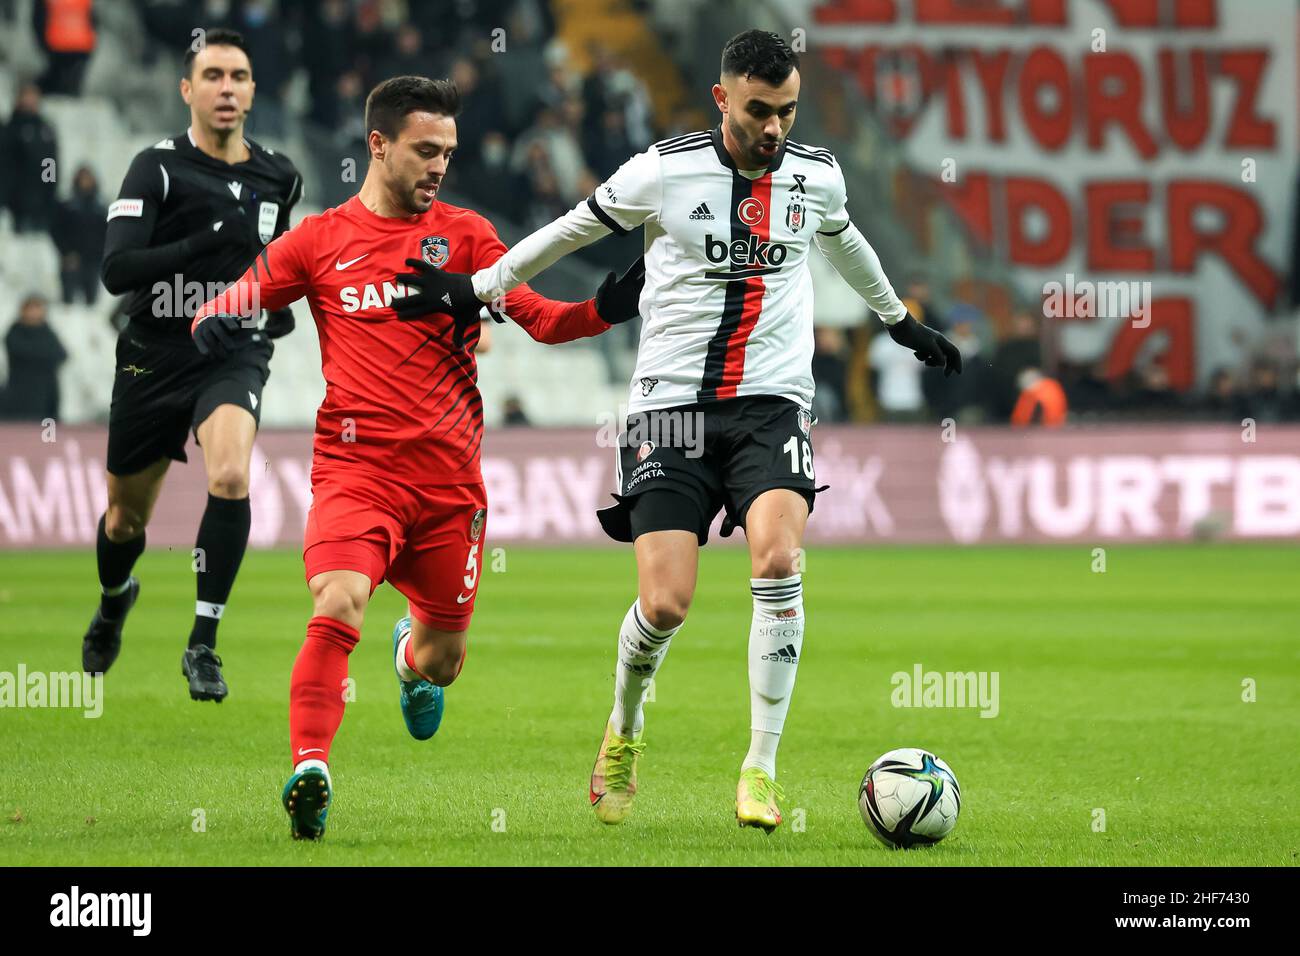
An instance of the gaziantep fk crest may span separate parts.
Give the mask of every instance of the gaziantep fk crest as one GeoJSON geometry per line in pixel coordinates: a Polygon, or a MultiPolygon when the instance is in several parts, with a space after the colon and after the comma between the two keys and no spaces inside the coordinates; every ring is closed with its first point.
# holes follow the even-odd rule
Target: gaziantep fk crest
{"type": "Polygon", "coordinates": [[[449,259],[449,243],[447,238],[442,236],[430,236],[422,239],[420,249],[423,260],[436,268],[442,268],[449,259]]]}

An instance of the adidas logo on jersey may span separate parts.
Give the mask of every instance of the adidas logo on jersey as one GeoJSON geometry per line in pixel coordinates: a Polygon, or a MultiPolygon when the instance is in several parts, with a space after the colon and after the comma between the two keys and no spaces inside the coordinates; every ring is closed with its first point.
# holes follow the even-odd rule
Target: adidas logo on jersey
{"type": "Polygon", "coordinates": [[[708,208],[707,203],[702,203],[694,209],[688,218],[691,220],[705,220],[714,221],[715,217],[708,208]]]}
{"type": "Polygon", "coordinates": [[[764,654],[761,659],[765,661],[788,663],[797,663],[798,659],[797,654],[792,644],[788,644],[779,650],[769,654],[764,654]]]}

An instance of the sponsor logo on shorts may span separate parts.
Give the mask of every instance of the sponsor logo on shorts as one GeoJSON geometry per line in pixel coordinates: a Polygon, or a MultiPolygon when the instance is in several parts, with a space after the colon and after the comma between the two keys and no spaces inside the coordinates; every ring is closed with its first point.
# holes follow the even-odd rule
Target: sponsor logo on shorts
{"type": "Polygon", "coordinates": [[[638,462],[644,461],[656,448],[654,441],[645,441],[640,446],[636,456],[638,462]]]}
{"type": "Polygon", "coordinates": [[[667,477],[661,462],[652,459],[648,459],[640,464],[634,469],[624,491],[629,491],[639,484],[648,479],[656,477],[667,477]]]}

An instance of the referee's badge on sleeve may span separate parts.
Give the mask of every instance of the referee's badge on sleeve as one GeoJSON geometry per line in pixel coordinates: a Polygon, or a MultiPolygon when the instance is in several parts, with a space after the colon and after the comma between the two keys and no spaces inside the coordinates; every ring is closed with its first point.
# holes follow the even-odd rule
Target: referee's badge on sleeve
{"type": "Polygon", "coordinates": [[[109,206],[106,220],[110,221],[115,218],[126,217],[141,218],[143,213],[143,199],[118,199],[109,206]]]}
{"type": "Polygon", "coordinates": [[[275,229],[279,216],[279,206],[276,202],[260,202],[258,217],[258,236],[263,245],[269,244],[274,237],[275,229]]]}

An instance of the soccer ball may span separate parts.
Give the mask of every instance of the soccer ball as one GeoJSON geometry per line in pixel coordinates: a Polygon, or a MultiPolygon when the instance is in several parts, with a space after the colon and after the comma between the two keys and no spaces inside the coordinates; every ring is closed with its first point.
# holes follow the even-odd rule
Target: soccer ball
{"type": "Polygon", "coordinates": [[[871,833],[884,844],[897,849],[936,843],[953,830],[961,807],[960,789],[955,775],[944,761],[928,751],[914,748],[900,748],[886,753],[873,763],[862,780],[858,801],[860,812],[871,833]]]}

